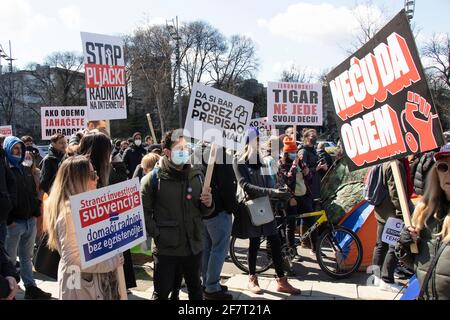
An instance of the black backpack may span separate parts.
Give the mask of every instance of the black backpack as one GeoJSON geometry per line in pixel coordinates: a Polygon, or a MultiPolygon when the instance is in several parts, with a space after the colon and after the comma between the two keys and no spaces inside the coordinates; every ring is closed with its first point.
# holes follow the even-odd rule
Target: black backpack
{"type": "Polygon", "coordinates": [[[384,179],[383,175],[382,164],[380,164],[372,167],[365,179],[365,186],[363,190],[363,196],[366,201],[370,204],[376,206],[380,205],[386,197],[388,193],[387,188],[384,183],[384,179]]]}

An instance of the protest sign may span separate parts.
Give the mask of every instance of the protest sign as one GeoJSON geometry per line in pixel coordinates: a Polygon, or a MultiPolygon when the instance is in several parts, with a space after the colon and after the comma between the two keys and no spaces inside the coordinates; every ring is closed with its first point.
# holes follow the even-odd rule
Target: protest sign
{"type": "Polygon", "coordinates": [[[12,126],[10,125],[6,125],[8,126],[0,126],[0,134],[6,136],[11,136],[13,135],[12,130],[12,126]]]}
{"type": "Polygon", "coordinates": [[[364,46],[327,75],[328,84],[331,92],[336,113],[337,124],[343,144],[350,171],[395,159],[404,157],[417,152],[425,152],[436,148],[444,143],[441,126],[425,76],[410,27],[404,10],[402,10],[364,46]]]}
{"type": "Polygon", "coordinates": [[[269,82],[267,90],[267,105],[268,123],[275,125],[293,125],[316,126],[321,126],[323,122],[322,99],[322,84],[316,84],[295,83],[279,82],[269,82]]]}
{"type": "Polygon", "coordinates": [[[241,151],[245,147],[246,134],[250,124],[254,104],[235,96],[199,83],[195,83],[192,90],[185,126],[185,135],[197,139],[208,142],[237,151],[241,151]]]}
{"type": "Polygon", "coordinates": [[[259,132],[259,138],[264,141],[268,140],[272,134],[272,131],[275,130],[275,127],[269,124],[268,123],[268,119],[269,118],[266,117],[262,118],[255,118],[251,120],[250,125],[252,127],[258,128],[259,132]]]}
{"type": "Polygon", "coordinates": [[[126,104],[126,82],[124,53],[122,43],[122,39],[119,37],[81,32],[85,61],[86,94],[88,111],[88,120],[102,120],[127,119],[126,104]]]}
{"type": "Polygon", "coordinates": [[[144,217],[142,203],[140,193],[140,187],[139,180],[137,178],[124,182],[70,197],[70,201],[82,268],[86,268],[104,261],[145,241],[146,237],[144,217]]]}
{"type": "Polygon", "coordinates": [[[381,240],[385,243],[389,244],[390,245],[395,245],[397,244],[400,237],[400,234],[404,226],[403,220],[391,217],[386,221],[386,223],[383,231],[381,240]]]}
{"type": "Polygon", "coordinates": [[[49,140],[55,134],[63,134],[68,140],[71,135],[87,127],[87,122],[86,118],[87,114],[87,108],[85,107],[74,106],[64,107],[41,107],[41,130],[42,140],[49,140]]]}

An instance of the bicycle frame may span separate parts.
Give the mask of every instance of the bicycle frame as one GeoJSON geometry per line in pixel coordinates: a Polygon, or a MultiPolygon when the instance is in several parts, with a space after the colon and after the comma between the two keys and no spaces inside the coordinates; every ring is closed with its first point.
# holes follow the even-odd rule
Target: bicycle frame
{"type": "MultiPolygon", "coordinates": [[[[302,214],[296,215],[295,218],[296,220],[311,217],[321,217],[300,237],[300,241],[303,241],[309,238],[310,234],[316,230],[319,226],[329,221],[325,210],[321,210],[319,211],[302,214]]],[[[289,220],[292,217],[288,217],[289,220]]]]}

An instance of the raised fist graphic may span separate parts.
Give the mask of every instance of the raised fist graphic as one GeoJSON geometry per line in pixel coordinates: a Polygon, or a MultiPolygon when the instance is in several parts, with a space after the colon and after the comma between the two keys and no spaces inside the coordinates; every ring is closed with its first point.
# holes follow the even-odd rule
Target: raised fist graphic
{"type": "Polygon", "coordinates": [[[433,132],[433,123],[434,119],[439,117],[437,115],[431,113],[431,105],[421,96],[413,92],[409,91],[407,97],[408,102],[406,102],[404,111],[406,120],[413,128],[416,132],[420,141],[417,142],[412,133],[408,132],[406,135],[406,141],[412,152],[417,152],[420,145],[420,152],[423,152],[437,148],[437,144],[433,132]],[[422,116],[419,118],[415,115],[418,113],[422,116]]]}

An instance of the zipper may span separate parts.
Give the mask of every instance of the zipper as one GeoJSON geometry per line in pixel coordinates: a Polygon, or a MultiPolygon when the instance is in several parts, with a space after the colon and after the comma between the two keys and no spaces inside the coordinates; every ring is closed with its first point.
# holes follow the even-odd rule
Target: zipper
{"type": "MultiPolygon", "coordinates": [[[[436,263],[433,269],[431,278],[432,286],[432,290],[433,300],[437,300],[438,298],[436,287],[436,269],[438,261],[436,261],[436,263]]],[[[442,245],[440,237],[437,237],[436,240],[435,253],[435,257],[436,257],[439,251],[441,245],[442,245]]]]}

